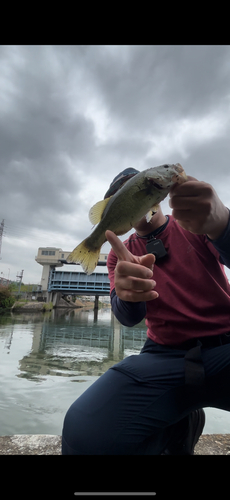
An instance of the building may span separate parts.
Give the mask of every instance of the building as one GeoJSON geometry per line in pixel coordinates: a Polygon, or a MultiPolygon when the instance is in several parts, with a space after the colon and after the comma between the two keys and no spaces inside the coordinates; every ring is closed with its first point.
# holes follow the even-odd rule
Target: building
{"type": "MultiPolygon", "coordinates": [[[[67,259],[71,251],[63,251],[62,249],[53,247],[39,247],[37,256],[35,256],[36,262],[43,266],[41,282],[41,291],[46,292],[48,288],[48,282],[50,270],[51,267],[60,267],[67,263],[67,259]]],[[[98,264],[101,265],[106,265],[108,254],[100,253],[98,264]]]]}

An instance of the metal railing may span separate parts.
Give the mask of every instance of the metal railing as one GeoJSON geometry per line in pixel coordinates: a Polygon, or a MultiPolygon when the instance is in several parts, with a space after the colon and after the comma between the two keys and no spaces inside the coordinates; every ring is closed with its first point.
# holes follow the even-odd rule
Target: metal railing
{"type": "Polygon", "coordinates": [[[48,286],[48,292],[60,291],[65,294],[69,294],[96,295],[109,295],[110,291],[110,284],[108,276],[108,273],[94,273],[90,275],[80,272],[74,272],[51,270],[50,272],[48,286]]]}

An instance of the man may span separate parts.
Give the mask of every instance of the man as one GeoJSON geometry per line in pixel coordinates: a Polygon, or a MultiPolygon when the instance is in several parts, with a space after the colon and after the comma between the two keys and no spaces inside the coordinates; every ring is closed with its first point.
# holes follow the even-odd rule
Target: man
{"type": "MultiPolygon", "coordinates": [[[[230,224],[229,211],[220,200],[212,186],[190,177],[188,182],[174,186],[170,193],[171,216],[164,216],[160,208],[148,224],[144,217],[135,227],[136,232],[123,243],[110,230],[105,233],[112,246],[108,259],[109,276],[111,285],[111,301],[113,312],[122,324],[131,326],[146,318],[147,340],[140,354],[126,358],[112,367],[103,375],[70,407],[65,418],[63,430],[63,454],[158,455],[162,454],[191,455],[204,427],[205,419],[203,408],[209,406],[230,410],[229,385],[230,381],[230,287],[224,269],[224,265],[230,268],[230,224]]],[[[133,169],[127,169],[115,178],[105,196],[111,196],[131,176],[138,172],[133,169]]]]}

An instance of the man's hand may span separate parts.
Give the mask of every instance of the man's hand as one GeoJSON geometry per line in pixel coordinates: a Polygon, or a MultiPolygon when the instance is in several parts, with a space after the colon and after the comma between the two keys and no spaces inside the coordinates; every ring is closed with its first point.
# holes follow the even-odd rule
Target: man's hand
{"type": "Polygon", "coordinates": [[[152,278],[153,274],[153,268],[155,260],[155,256],[152,254],[147,254],[143,256],[135,256],[130,252],[116,235],[108,229],[105,234],[107,239],[111,245],[118,259],[115,271],[115,288],[117,296],[121,299],[125,301],[135,302],[152,300],[158,297],[158,293],[152,289],[157,285],[152,278]]]}
{"type": "Polygon", "coordinates": [[[224,231],[227,225],[229,217],[229,212],[219,198],[213,187],[207,183],[199,181],[192,177],[188,177],[188,181],[182,184],[173,186],[170,192],[170,198],[169,205],[173,210],[172,215],[178,222],[181,227],[195,234],[205,234],[212,240],[218,239],[224,231]]]}

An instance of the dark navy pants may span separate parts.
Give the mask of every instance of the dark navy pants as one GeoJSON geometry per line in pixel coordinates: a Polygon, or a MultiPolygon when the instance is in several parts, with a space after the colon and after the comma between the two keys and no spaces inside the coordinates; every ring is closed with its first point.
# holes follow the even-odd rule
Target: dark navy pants
{"type": "Polygon", "coordinates": [[[196,348],[182,349],[159,345],[148,339],[139,355],[130,356],[113,366],[86,390],[71,406],[67,412],[64,421],[62,439],[62,454],[89,455],[160,455],[168,446],[172,448],[179,438],[181,432],[187,423],[189,413],[196,409],[207,407],[214,407],[230,411],[230,337],[220,336],[207,342],[198,342],[196,348]]]}

